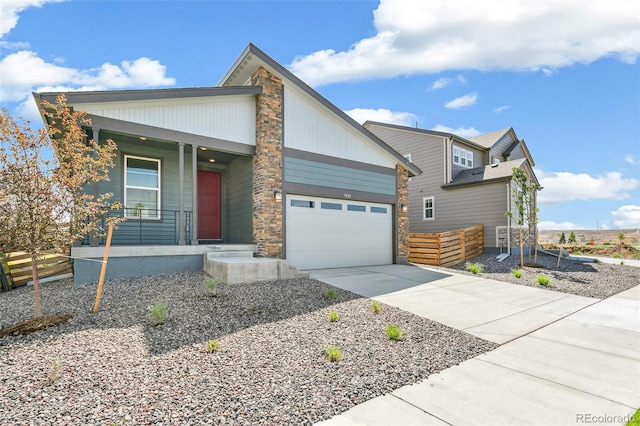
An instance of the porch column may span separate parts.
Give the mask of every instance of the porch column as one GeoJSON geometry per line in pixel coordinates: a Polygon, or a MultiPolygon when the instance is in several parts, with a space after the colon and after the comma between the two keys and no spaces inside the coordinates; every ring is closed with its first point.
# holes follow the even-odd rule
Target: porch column
{"type": "Polygon", "coordinates": [[[178,245],[185,245],[185,228],[184,205],[184,143],[180,141],[179,146],[179,241],[178,245]]]}
{"type": "Polygon", "coordinates": [[[192,149],[192,208],[191,245],[198,245],[198,204],[198,189],[197,160],[198,146],[193,144],[192,149]]]}

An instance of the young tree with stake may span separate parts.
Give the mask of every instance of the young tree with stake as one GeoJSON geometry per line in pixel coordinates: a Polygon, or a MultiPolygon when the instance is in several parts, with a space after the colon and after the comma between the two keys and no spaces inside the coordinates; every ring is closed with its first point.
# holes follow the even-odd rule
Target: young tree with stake
{"type": "Polygon", "coordinates": [[[538,186],[534,183],[529,183],[529,178],[526,172],[521,167],[514,167],[512,170],[512,180],[515,184],[513,191],[513,198],[516,209],[516,215],[512,210],[508,210],[505,214],[507,217],[514,218],[519,228],[520,266],[524,268],[524,242],[523,227],[526,225],[529,233],[533,228],[535,250],[534,263],[537,263],[537,235],[536,228],[538,221],[538,210],[535,206],[535,197],[538,186]]]}
{"type": "Polygon", "coordinates": [[[43,114],[47,118],[48,130],[32,131],[29,122],[18,124],[5,108],[0,115],[0,181],[2,185],[0,200],[0,245],[25,251],[30,254],[34,286],[35,317],[42,316],[37,261],[46,249],[66,247],[90,233],[101,233],[100,221],[110,209],[118,207],[117,203],[108,203],[111,194],[104,194],[96,197],[86,192],[86,188],[90,183],[109,180],[108,171],[114,166],[113,159],[116,154],[116,144],[110,140],[101,145],[96,141],[88,139],[82,127],[90,125],[85,113],[73,111],[67,106],[65,96],[59,95],[56,104],[45,103],[43,114]],[[54,151],[51,158],[44,157],[48,149],[54,151]]]}

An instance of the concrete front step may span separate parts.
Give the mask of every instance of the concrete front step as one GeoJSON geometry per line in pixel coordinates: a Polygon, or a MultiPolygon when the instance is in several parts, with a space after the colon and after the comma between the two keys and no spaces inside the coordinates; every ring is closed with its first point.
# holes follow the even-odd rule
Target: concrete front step
{"type": "Polygon", "coordinates": [[[308,278],[309,274],[300,272],[297,268],[289,266],[286,260],[262,258],[234,257],[222,257],[208,256],[212,253],[206,253],[204,259],[204,271],[217,278],[223,283],[228,284],[238,284],[259,281],[298,278],[308,278]]]}
{"type": "Polygon", "coordinates": [[[217,251],[213,252],[206,252],[205,257],[210,259],[217,258],[239,257],[240,258],[253,258],[254,254],[254,251],[217,251]]]}

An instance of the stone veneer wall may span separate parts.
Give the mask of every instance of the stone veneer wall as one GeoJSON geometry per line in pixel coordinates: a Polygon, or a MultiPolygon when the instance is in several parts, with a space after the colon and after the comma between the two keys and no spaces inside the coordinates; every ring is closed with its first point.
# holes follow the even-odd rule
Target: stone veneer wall
{"type": "Polygon", "coordinates": [[[255,86],[261,86],[263,90],[257,98],[256,125],[256,147],[253,163],[253,231],[256,248],[257,257],[283,258],[283,202],[275,202],[274,189],[282,191],[282,148],[283,126],[282,117],[283,85],[281,80],[261,67],[251,76],[251,84],[255,86]]]}
{"type": "Polygon", "coordinates": [[[409,240],[408,242],[409,232],[409,215],[408,211],[409,201],[409,192],[408,171],[396,165],[396,181],[398,198],[397,203],[397,262],[401,263],[406,262],[408,254],[409,240]],[[403,212],[401,206],[403,204],[407,206],[407,212],[403,212]]]}

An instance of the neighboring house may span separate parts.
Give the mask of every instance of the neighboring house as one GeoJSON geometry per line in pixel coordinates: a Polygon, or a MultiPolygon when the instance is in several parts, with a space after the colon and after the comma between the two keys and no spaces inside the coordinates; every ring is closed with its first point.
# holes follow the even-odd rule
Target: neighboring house
{"type": "Polygon", "coordinates": [[[539,188],[537,179],[532,169],[534,162],[524,140],[518,138],[512,127],[470,138],[463,138],[453,134],[374,122],[366,122],[364,126],[423,170],[423,174],[410,179],[410,231],[417,233],[439,233],[480,224],[484,224],[484,239],[485,251],[504,251],[512,247],[518,247],[515,219],[504,216],[507,210],[516,211],[513,202],[512,168],[522,167],[539,188]]]}
{"type": "MultiPolygon", "coordinates": [[[[109,181],[93,184],[93,193],[113,192],[125,210],[112,213],[126,217],[114,233],[107,275],[112,277],[202,269],[202,254],[208,250],[252,250],[257,257],[286,259],[290,265],[305,269],[396,263],[407,258],[408,217],[401,207],[408,203],[408,178],[421,173],[419,169],[251,43],[215,87],[65,93],[70,107],[86,111],[93,124],[87,135],[101,141],[112,139],[118,144],[118,154],[109,181]]],[[[76,261],[76,282],[96,280],[99,262],[76,261]]],[[[88,238],[83,246],[73,248],[73,257],[101,258],[103,249],[89,246],[88,238]]],[[[58,93],[35,93],[36,102],[54,102],[58,93]]]]}

